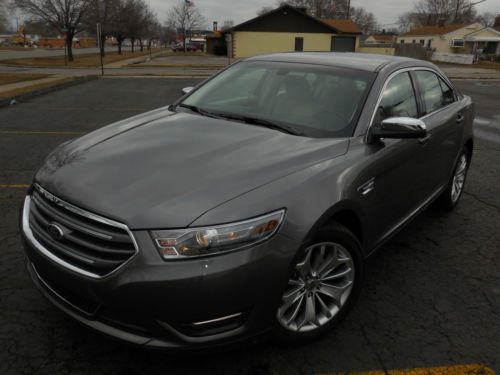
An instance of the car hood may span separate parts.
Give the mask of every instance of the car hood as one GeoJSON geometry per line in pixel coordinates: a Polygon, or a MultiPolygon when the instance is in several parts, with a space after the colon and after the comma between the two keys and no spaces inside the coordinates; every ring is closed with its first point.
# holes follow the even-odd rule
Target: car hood
{"type": "Polygon", "coordinates": [[[57,148],[48,158],[34,179],[47,190],[65,200],[93,212],[125,223],[132,229],[146,229],[186,227],[205,212],[227,201],[265,184],[313,164],[346,153],[348,145],[348,139],[317,139],[295,136],[262,127],[186,113],[174,113],[164,110],[126,120],[103,128],[57,148]]]}

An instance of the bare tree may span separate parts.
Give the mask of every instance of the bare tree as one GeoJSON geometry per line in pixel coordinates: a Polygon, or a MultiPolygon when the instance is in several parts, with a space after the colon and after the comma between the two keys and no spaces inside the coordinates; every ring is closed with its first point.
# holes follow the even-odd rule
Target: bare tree
{"type": "Polygon", "coordinates": [[[29,20],[24,23],[24,27],[26,34],[32,34],[37,35],[50,36],[57,35],[59,32],[50,25],[49,25],[44,21],[40,20],[32,21],[34,20],[29,20]]]}
{"type": "Polygon", "coordinates": [[[204,18],[192,1],[188,0],[179,0],[178,5],[173,6],[168,13],[167,20],[167,25],[176,31],[182,38],[184,47],[184,51],[186,51],[186,40],[192,31],[192,30],[201,28],[206,22],[204,18]]]}
{"type": "Polygon", "coordinates": [[[89,6],[90,0],[15,0],[14,3],[16,7],[27,15],[33,20],[39,20],[44,21],[60,32],[65,34],[69,61],[73,61],[72,45],[74,36],[83,30],[82,25],[83,17],[89,6]]]}
{"type": "MultiPolygon", "coordinates": [[[[276,5],[280,6],[284,4],[288,4],[297,7],[306,9],[308,14],[318,18],[325,19],[344,19],[349,18],[349,0],[292,0],[284,1],[278,0],[276,5]]],[[[350,9],[352,10],[352,6],[350,9]]]]}
{"type": "MultiPolygon", "coordinates": [[[[155,14],[153,19],[148,23],[147,32],[146,43],[147,41],[147,48],[149,51],[151,50],[152,42],[156,40],[161,42],[162,32],[162,26],[159,22],[155,14]]],[[[141,47],[142,49],[142,44],[141,47]]]]}
{"type": "Polygon", "coordinates": [[[139,42],[140,48],[141,53],[144,47],[144,42],[148,41],[148,49],[150,49],[151,41],[158,36],[158,21],[155,13],[150,9],[148,5],[144,3],[144,7],[140,13],[140,19],[138,16],[138,20],[140,20],[136,34],[137,39],[139,42]]]}
{"type": "Polygon", "coordinates": [[[350,17],[360,28],[363,34],[368,34],[378,32],[377,25],[377,21],[373,13],[365,11],[365,9],[361,7],[350,7],[350,17]]]}
{"type": "Polygon", "coordinates": [[[90,0],[90,6],[84,18],[84,25],[86,30],[93,35],[96,33],[97,24],[101,24],[101,39],[99,43],[102,55],[105,56],[105,46],[106,36],[111,35],[113,31],[112,26],[114,21],[113,17],[116,17],[116,10],[119,9],[119,4],[121,0],[90,0]]]}
{"type": "Polygon", "coordinates": [[[122,47],[123,43],[128,36],[129,20],[131,14],[129,5],[126,1],[120,0],[113,3],[110,11],[112,16],[110,17],[109,27],[111,31],[110,33],[116,40],[118,47],[118,54],[122,54],[122,47]]]}
{"type": "Polygon", "coordinates": [[[490,27],[494,26],[496,16],[494,13],[488,12],[484,12],[477,17],[477,22],[479,22],[485,27],[490,27]]]}
{"type": "Polygon", "coordinates": [[[9,30],[10,29],[9,24],[7,10],[7,0],[0,0],[0,32],[5,32],[9,30]]]}
{"type": "Polygon", "coordinates": [[[166,45],[170,44],[174,41],[176,40],[176,30],[167,25],[163,25],[165,26],[161,26],[160,35],[160,40],[162,44],[162,45],[166,45]]]}
{"type": "Polygon", "coordinates": [[[156,32],[155,28],[158,23],[156,15],[144,0],[126,0],[129,5],[129,16],[130,14],[128,25],[128,36],[131,42],[131,51],[134,52],[135,41],[138,40],[140,47],[140,51],[142,52],[144,47],[144,43],[150,36],[150,34],[156,32]]]}
{"type": "Polygon", "coordinates": [[[474,2],[470,0],[418,0],[411,11],[403,14],[399,16],[398,21],[401,30],[407,30],[412,27],[429,26],[433,26],[438,24],[439,20],[444,20],[450,23],[473,23],[477,18],[477,12],[474,6],[474,2]]]}

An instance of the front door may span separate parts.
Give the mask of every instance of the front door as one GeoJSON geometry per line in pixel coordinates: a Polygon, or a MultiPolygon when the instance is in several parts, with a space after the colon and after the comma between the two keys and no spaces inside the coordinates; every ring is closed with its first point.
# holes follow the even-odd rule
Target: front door
{"type": "Polygon", "coordinates": [[[304,41],[302,37],[296,37],[295,40],[295,52],[299,52],[303,51],[303,47],[304,41]]]}
{"type": "MultiPolygon", "coordinates": [[[[383,139],[378,142],[366,146],[366,167],[357,183],[367,218],[367,222],[371,223],[367,233],[370,243],[376,244],[383,240],[406,219],[411,216],[426,199],[425,180],[427,166],[425,156],[425,148],[419,139],[383,139]]],[[[385,88],[373,122],[375,124],[392,117],[404,117],[419,118],[416,92],[409,72],[402,72],[390,79],[385,88]]]]}

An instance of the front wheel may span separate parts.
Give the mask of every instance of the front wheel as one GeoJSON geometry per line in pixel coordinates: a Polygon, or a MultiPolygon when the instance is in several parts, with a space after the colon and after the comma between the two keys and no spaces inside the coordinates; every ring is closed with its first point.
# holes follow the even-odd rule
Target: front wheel
{"type": "Polygon", "coordinates": [[[467,148],[464,148],[461,152],[457,162],[454,168],[453,174],[446,189],[438,199],[438,207],[445,211],[451,211],[457,204],[463,192],[470,161],[470,154],[467,148]]]}
{"type": "Polygon", "coordinates": [[[344,226],[337,224],[332,224],[321,229],[310,244],[303,249],[292,273],[282,297],[276,316],[276,323],[272,333],[273,340],[288,344],[299,344],[318,338],[334,328],[352,306],[360,291],[364,273],[361,247],[357,238],[344,226]]]}

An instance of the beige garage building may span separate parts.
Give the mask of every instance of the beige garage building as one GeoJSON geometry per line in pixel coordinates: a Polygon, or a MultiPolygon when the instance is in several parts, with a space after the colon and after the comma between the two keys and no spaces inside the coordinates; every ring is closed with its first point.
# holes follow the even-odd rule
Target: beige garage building
{"type": "Polygon", "coordinates": [[[232,37],[228,38],[228,47],[234,58],[241,58],[270,53],[300,51],[323,51],[355,52],[359,45],[359,36],[361,32],[358,26],[350,20],[320,20],[306,14],[304,9],[285,5],[274,10],[238,25],[228,31],[232,37]]]}

